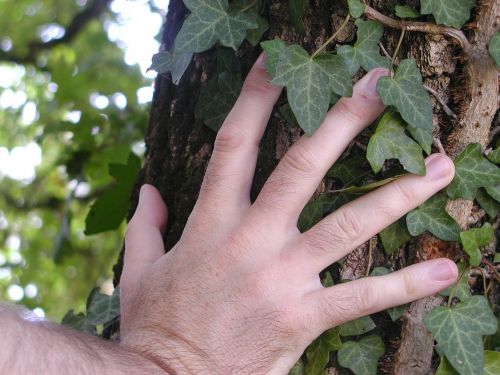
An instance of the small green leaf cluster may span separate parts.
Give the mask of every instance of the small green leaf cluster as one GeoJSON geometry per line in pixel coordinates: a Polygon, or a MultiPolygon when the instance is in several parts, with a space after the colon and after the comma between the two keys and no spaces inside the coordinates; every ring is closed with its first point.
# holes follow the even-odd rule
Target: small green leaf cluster
{"type": "Polygon", "coordinates": [[[72,309],[63,317],[62,324],[92,335],[96,335],[114,321],[120,314],[120,309],[119,288],[116,288],[111,295],[104,294],[99,291],[99,288],[94,288],[87,299],[86,313],[81,312],[76,314],[72,309]]]}

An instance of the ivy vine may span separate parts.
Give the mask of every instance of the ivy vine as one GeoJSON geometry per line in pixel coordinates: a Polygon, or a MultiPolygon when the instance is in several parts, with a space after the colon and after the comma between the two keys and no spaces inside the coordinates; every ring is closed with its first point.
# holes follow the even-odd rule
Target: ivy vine
{"type": "MultiPolygon", "coordinates": [[[[315,133],[329,109],[342,96],[351,96],[354,77],[374,68],[385,67],[394,73],[379,80],[376,90],[389,109],[378,121],[368,141],[365,159],[347,149],[343,158],[332,167],[327,176],[341,184],[334,194],[324,194],[306,206],[299,221],[299,230],[307,230],[327,214],[358,195],[391,181],[405,171],[425,175],[424,154],[430,154],[433,143],[433,113],[432,102],[415,60],[405,59],[395,63],[406,32],[431,30],[453,37],[464,50],[470,48],[470,44],[460,30],[470,18],[472,9],[478,4],[473,0],[420,0],[420,10],[398,4],[393,11],[398,19],[389,18],[358,0],[347,0],[346,19],[326,42],[310,54],[299,44],[289,44],[279,39],[261,41],[269,27],[268,21],[261,14],[262,0],[183,0],[190,13],[182,25],[172,49],[154,56],[151,68],[159,73],[170,72],[174,85],[179,83],[194,54],[216,47],[217,70],[201,89],[194,115],[214,131],[218,130],[237,97],[242,85],[241,69],[234,53],[245,40],[253,46],[260,44],[267,55],[266,66],[273,83],[286,88],[287,103],[279,108],[284,120],[297,125],[307,134],[315,133]],[[379,47],[385,26],[401,29],[400,39],[392,57],[379,47]],[[353,20],[357,31],[355,43],[332,46],[335,37],[353,20]],[[434,19],[436,23],[405,21],[415,18],[434,19]],[[368,176],[376,182],[359,186],[368,176]]],[[[497,320],[485,296],[472,295],[467,279],[472,270],[499,260],[499,254],[489,256],[480,250],[494,242],[494,235],[491,223],[500,211],[500,145],[496,143],[487,155],[479,144],[469,144],[455,160],[456,176],[449,187],[379,234],[386,254],[392,254],[413,237],[428,231],[441,240],[456,242],[465,252],[459,265],[460,277],[456,285],[441,293],[448,298],[448,305],[432,309],[425,318],[425,325],[437,341],[436,351],[443,357],[437,373],[469,375],[493,372],[500,367],[500,359],[498,334],[488,341],[483,337],[497,333],[497,320]],[[446,210],[448,202],[459,198],[476,202],[488,214],[482,227],[462,231],[446,210]]],[[[376,374],[378,360],[385,350],[383,342],[376,332],[377,326],[369,316],[325,332],[310,345],[301,361],[292,369],[291,374],[323,374],[332,353],[336,353],[337,363],[358,375],[376,374]]],[[[306,33],[302,19],[308,0],[288,0],[288,11],[290,20],[299,34],[306,33]]],[[[496,32],[489,44],[490,57],[500,66],[500,34],[496,32]]],[[[387,310],[393,320],[398,319],[408,306],[401,306],[387,310]]],[[[381,275],[390,271],[383,268],[375,268],[370,275],[381,275]]]]}

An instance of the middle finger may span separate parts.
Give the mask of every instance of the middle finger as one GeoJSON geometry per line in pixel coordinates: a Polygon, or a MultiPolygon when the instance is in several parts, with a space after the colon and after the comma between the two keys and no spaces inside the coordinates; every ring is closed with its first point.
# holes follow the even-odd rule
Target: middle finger
{"type": "Polygon", "coordinates": [[[355,85],[352,98],[342,98],[328,113],[322,125],[311,137],[305,136],[298,140],[286,154],[269,178],[251,209],[251,213],[257,216],[259,221],[271,226],[272,223],[285,224],[285,229],[296,225],[299,215],[321,181],[327,171],[338,158],[356,135],[375,120],[383,110],[384,106],[376,91],[376,85],[379,78],[388,74],[387,69],[375,69],[370,72],[355,85]]]}

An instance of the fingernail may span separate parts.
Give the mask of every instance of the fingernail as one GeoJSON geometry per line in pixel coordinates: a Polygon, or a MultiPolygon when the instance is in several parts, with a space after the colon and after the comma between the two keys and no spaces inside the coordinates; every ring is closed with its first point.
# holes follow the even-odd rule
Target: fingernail
{"type": "Polygon", "coordinates": [[[444,156],[440,154],[434,154],[429,156],[425,162],[426,168],[426,177],[433,180],[437,180],[441,178],[446,177],[450,172],[450,163],[448,159],[444,156]]]}
{"type": "Polygon", "coordinates": [[[452,265],[452,263],[448,261],[442,261],[435,265],[431,268],[430,273],[430,279],[438,281],[445,281],[456,278],[457,272],[456,266],[452,265]]]}
{"type": "Polygon", "coordinates": [[[381,77],[385,77],[388,76],[389,72],[387,69],[376,69],[370,73],[371,75],[367,83],[366,90],[369,94],[374,95],[378,95],[377,89],[377,85],[378,81],[381,77]]]}
{"type": "Polygon", "coordinates": [[[145,186],[146,186],[145,184],[141,186],[139,193],[139,202],[140,202],[144,195],[145,186]]]}
{"type": "Polygon", "coordinates": [[[266,57],[266,55],[264,51],[262,51],[255,63],[255,65],[263,67],[265,63],[266,57]]]}

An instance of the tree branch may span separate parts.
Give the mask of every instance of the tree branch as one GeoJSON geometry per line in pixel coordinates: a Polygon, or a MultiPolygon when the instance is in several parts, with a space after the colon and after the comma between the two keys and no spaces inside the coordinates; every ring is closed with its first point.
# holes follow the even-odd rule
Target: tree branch
{"type": "Polygon", "coordinates": [[[376,20],[389,27],[402,30],[421,32],[432,34],[439,34],[448,36],[457,42],[463,50],[466,55],[472,55],[473,47],[465,35],[462,31],[454,28],[438,25],[431,23],[396,20],[389,17],[366,5],[364,13],[367,18],[376,20]]]}
{"type": "Polygon", "coordinates": [[[38,54],[42,51],[50,49],[58,45],[68,43],[72,41],[85,27],[89,22],[103,14],[112,0],[92,0],[84,10],[76,14],[70,23],[65,28],[65,34],[61,38],[53,39],[47,42],[33,41],[28,44],[29,48],[27,54],[23,56],[13,54],[0,50],[0,61],[7,61],[19,64],[34,63],[38,54]]]}

